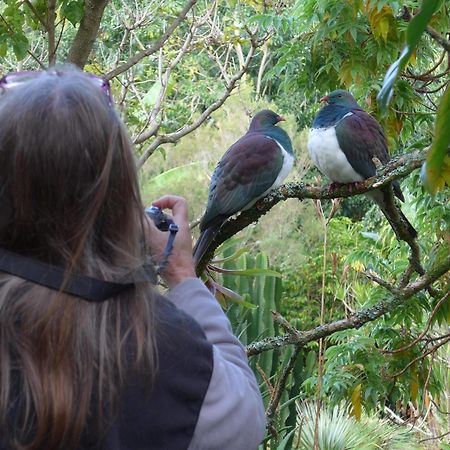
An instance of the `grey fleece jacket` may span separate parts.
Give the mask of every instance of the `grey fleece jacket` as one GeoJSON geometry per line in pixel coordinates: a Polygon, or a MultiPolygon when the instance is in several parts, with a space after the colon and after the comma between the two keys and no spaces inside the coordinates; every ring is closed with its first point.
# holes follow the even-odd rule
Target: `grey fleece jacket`
{"type": "Polygon", "coordinates": [[[213,346],[213,371],[210,383],[199,416],[193,438],[188,450],[255,450],[263,439],[266,424],[264,407],[259,389],[254,374],[248,365],[247,357],[243,346],[233,334],[230,323],[217,301],[201,281],[196,278],[189,278],[169,291],[168,298],[179,308],[193,317],[201,326],[208,340],[213,346]]]}

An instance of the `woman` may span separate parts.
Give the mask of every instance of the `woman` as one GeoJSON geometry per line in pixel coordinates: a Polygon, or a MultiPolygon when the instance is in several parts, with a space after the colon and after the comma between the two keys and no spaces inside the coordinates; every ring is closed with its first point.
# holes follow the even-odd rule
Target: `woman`
{"type": "Polygon", "coordinates": [[[161,297],[149,282],[148,256],[158,263],[164,251],[168,233],[159,231],[144,215],[138,189],[137,176],[129,137],[112,104],[108,85],[99,78],[75,71],[50,71],[12,74],[1,80],[0,109],[0,449],[159,449],[249,450],[257,447],[263,436],[265,423],[261,397],[243,348],[231,331],[230,324],[215,300],[201,282],[195,277],[186,202],[179,197],[167,196],[155,201],[154,205],[171,211],[179,230],[162,276],[169,288],[168,298],[161,297]]]}

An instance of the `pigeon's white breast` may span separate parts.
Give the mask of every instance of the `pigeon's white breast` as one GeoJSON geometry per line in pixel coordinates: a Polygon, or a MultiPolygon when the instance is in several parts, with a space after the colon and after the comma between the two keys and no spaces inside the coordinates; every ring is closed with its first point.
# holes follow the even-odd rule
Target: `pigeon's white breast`
{"type": "Polygon", "coordinates": [[[283,164],[281,169],[275,181],[270,190],[274,189],[282,185],[283,182],[292,170],[294,161],[294,157],[283,148],[281,144],[275,141],[280,148],[282,152],[283,156],[283,164]]]}
{"type": "Polygon", "coordinates": [[[352,168],[345,155],[339,146],[334,126],[327,128],[314,128],[310,131],[308,143],[308,151],[314,163],[320,171],[332,181],[339,183],[348,183],[360,181],[364,179],[352,168]]]}

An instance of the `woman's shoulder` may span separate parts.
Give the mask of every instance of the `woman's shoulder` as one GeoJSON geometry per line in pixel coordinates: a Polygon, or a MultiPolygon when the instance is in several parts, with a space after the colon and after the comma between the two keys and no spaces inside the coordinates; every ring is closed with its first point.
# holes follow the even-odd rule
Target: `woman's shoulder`
{"type": "Polygon", "coordinates": [[[157,334],[164,334],[168,332],[180,332],[184,336],[189,333],[194,338],[199,338],[206,341],[206,337],[201,326],[191,315],[179,308],[171,301],[163,295],[158,293],[154,298],[157,329],[157,334]]]}
{"type": "Polygon", "coordinates": [[[212,371],[213,359],[213,353],[212,344],[208,341],[202,328],[196,320],[187,313],[175,306],[172,302],[162,295],[157,295],[155,299],[156,305],[155,310],[156,318],[156,334],[159,364],[160,371],[164,372],[166,369],[165,364],[169,368],[176,366],[184,372],[192,369],[196,372],[200,371],[206,373],[212,371]]]}

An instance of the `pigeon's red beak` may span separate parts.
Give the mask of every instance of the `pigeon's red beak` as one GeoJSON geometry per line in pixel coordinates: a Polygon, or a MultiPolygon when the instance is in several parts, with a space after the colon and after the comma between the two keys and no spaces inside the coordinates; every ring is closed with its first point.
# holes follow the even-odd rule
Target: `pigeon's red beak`
{"type": "Polygon", "coordinates": [[[328,103],[329,99],[329,97],[327,96],[322,96],[324,97],[320,98],[320,102],[323,103],[328,103]]]}
{"type": "Polygon", "coordinates": [[[278,115],[277,119],[278,121],[279,122],[287,120],[282,116],[278,115]]]}

